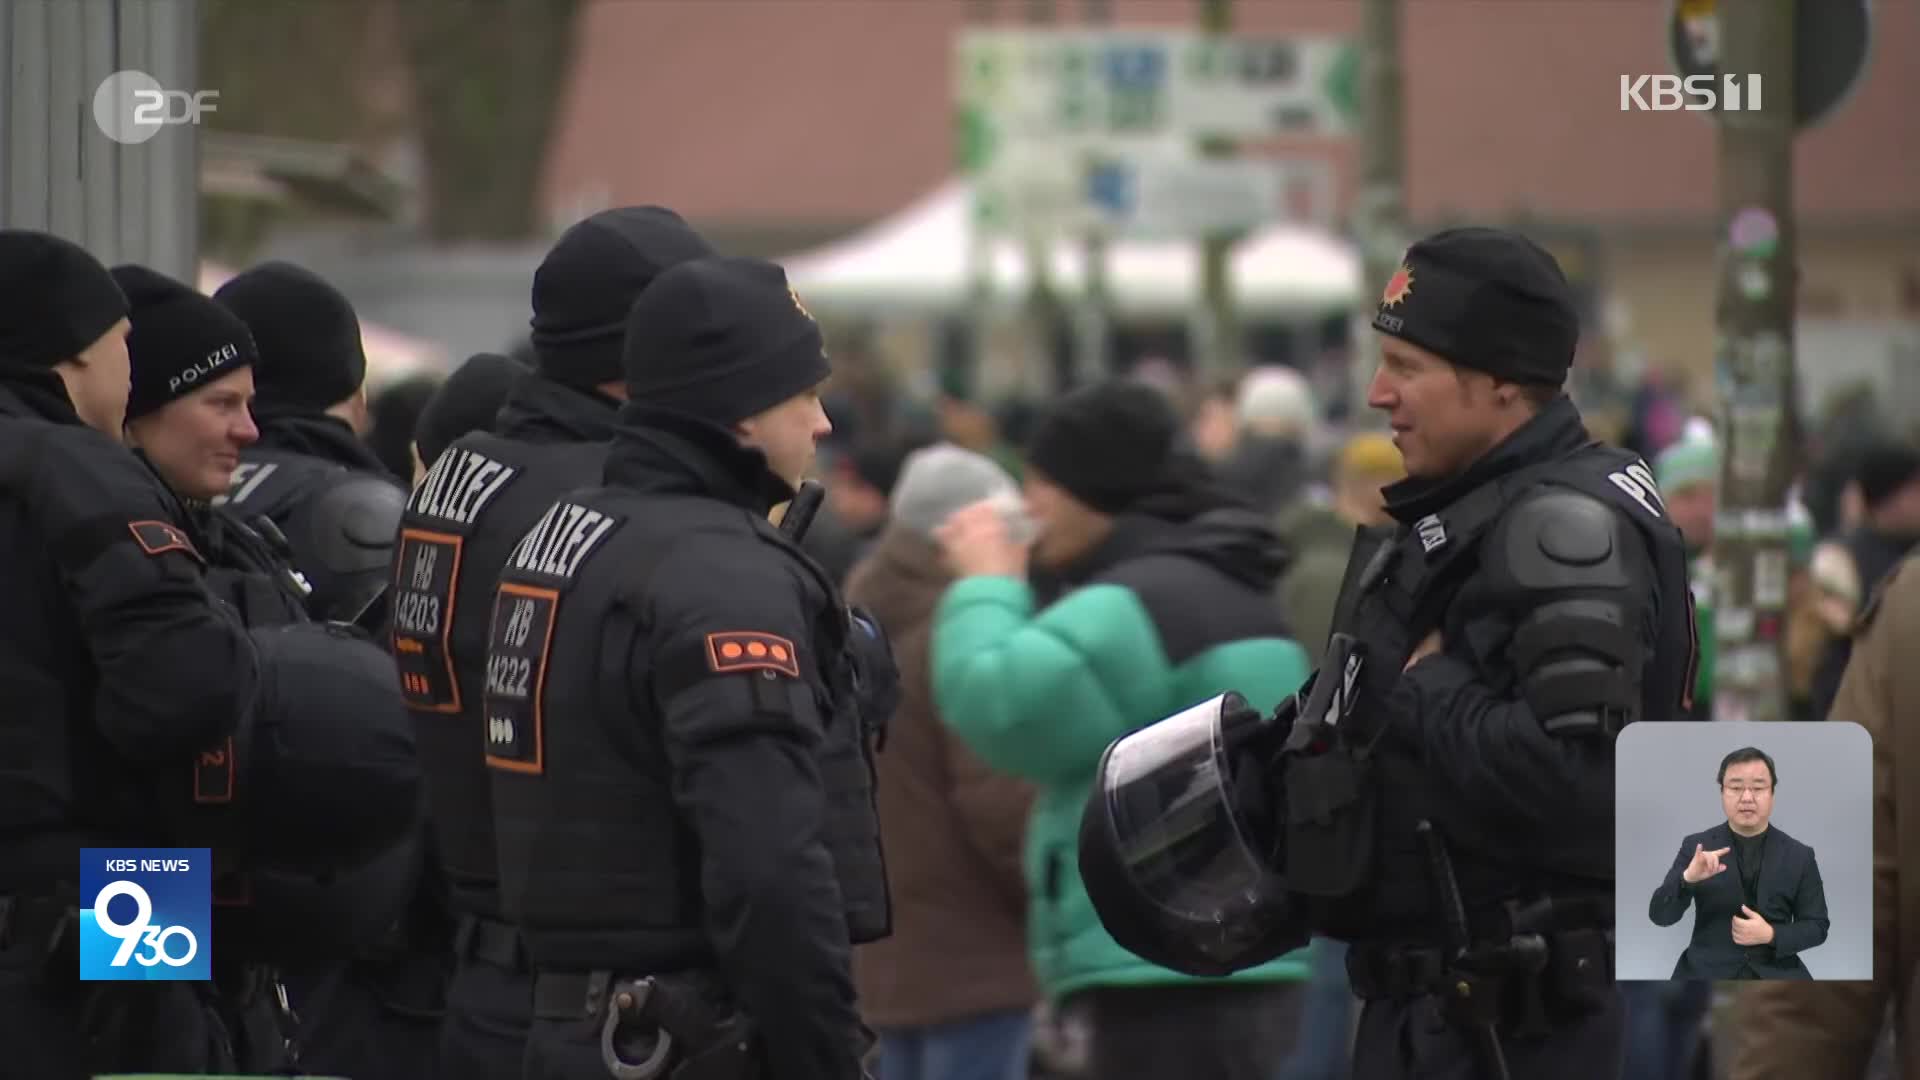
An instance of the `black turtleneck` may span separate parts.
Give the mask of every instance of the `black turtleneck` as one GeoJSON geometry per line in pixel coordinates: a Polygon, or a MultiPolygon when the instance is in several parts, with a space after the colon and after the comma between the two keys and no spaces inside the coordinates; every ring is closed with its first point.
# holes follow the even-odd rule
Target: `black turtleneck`
{"type": "Polygon", "coordinates": [[[1458,474],[1439,478],[1410,477],[1384,488],[1387,512],[1399,523],[1409,525],[1430,514],[1440,512],[1480,486],[1530,464],[1568,455],[1593,441],[1572,401],[1563,395],[1551,401],[1506,438],[1458,474]]]}
{"type": "Polygon", "coordinates": [[[79,425],[83,423],[76,411],[60,376],[50,368],[0,361],[0,414],[34,418],[65,425],[79,425]]]}
{"type": "Polygon", "coordinates": [[[763,452],[743,446],[730,431],[701,419],[639,403],[629,403],[619,410],[618,423],[604,475],[608,483],[648,493],[702,495],[740,506],[762,516],[795,495],[793,487],[773,473],[763,452]]]}
{"type": "Polygon", "coordinates": [[[517,380],[507,396],[495,424],[495,432],[504,438],[534,444],[601,442],[613,437],[619,417],[620,403],[597,392],[582,390],[537,374],[517,380]]]}

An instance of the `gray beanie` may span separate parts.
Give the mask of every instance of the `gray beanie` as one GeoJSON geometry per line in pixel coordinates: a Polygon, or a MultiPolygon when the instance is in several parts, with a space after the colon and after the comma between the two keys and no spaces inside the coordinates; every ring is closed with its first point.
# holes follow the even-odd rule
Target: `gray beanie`
{"type": "Polygon", "coordinates": [[[938,443],[908,454],[890,497],[891,518],[895,523],[922,536],[931,536],[954,512],[988,498],[1004,498],[1017,505],[1019,491],[1012,477],[993,459],[950,443],[938,443]]]}

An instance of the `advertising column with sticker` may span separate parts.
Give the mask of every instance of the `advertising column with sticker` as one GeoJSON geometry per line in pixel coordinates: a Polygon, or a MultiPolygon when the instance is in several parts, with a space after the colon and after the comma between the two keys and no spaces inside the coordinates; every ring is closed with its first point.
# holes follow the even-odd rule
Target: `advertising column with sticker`
{"type": "MultiPolygon", "coordinates": [[[[1791,203],[1791,153],[1795,125],[1791,96],[1771,94],[1761,110],[1717,113],[1724,231],[1721,238],[1715,373],[1723,442],[1721,502],[1712,555],[1718,578],[1714,720],[1780,720],[1789,716],[1784,661],[1785,594],[1771,587],[1773,561],[1786,561],[1785,507],[1792,474],[1792,326],[1796,271],[1791,203]]],[[[1763,5],[1736,5],[1718,13],[1716,35],[1720,62],[1729,70],[1761,72],[1770,86],[1791,85],[1793,44],[1763,5]]]]}
{"type": "Polygon", "coordinates": [[[1822,123],[1841,107],[1859,81],[1870,55],[1873,23],[1868,0],[1824,0],[1817,4],[1722,3],[1717,0],[1678,0],[1668,14],[1668,44],[1676,74],[1687,76],[1737,75],[1764,81],[1764,99],[1709,114],[1716,125],[1721,218],[1715,371],[1723,456],[1722,502],[1712,552],[1717,645],[1714,719],[1771,720],[1790,716],[1785,644],[1791,525],[1789,493],[1798,464],[1794,339],[1798,265],[1793,203],[1793,150],[1796,133],[1822,123]]]}

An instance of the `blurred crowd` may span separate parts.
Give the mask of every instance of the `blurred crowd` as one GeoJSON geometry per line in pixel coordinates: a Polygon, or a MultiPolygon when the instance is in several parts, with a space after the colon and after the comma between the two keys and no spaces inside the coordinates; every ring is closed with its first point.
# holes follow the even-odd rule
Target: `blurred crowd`
{"type": "MultiPolygon", "coordinates": [[[[1264,529],[1221,540],[1192,513],[1165,546],[1261,548],[1234,568],[1239,580],[1269,600],[1278,633],[1298,644],[1309,668],[1326,640],[1356,527],[1385,524],[1381,488],[1404,476],[1398,451],[1383,431],[1344,428],[1296,370],[1274,364],[1211,384],[1155,370],[1104,388],[1085,388],[1038,409],[1020,400],[989,406],[950,384],[923,401],[858,366],[829,386],[825,403],[835,427],[818,460],[828,499],[806,540],[817,561],[889,625],[907,688],[882,765],[881,797],[898,912],[893,939],[860,949],[856,968],[867,1021],[883,1034],[885,1080],[963,1075],[942,1062],[1030,1062],[1039,1075],[1117,1076],[1112,1060],[1131,1060],[1127,1075],[1155,1075],[1155,1046],[1234,1045],[1245,1067],[1222,1062],[1223,1075],[1345,1076],[1354,1015],[1341,948],[1330,940],[1251,975],[1253,987],[1196,988],[1168,972],[1144,973],[1072,938],[1100,934],[1089,911],[1027,904],[1032,890],[1057,900],[1072,863],[1035,865],[1029,830],[1049,830],[1049,802],[1077,805],[1090,760],[1047,762],[1060,738],[1010,720],[1000,748],[965,718],[939,716],[930,646],[937,606],[954,579],[955,515],[984,499],[997,502],[1008,535],[1043,537],[1027,570],[1042,605],[1079,581],[1114,543],[1111,524],[1166,496],[1167,457],[1193,463],[1185,486],[1206,492],[1205,505],[1251,509],[1264,529]],[[1071,461],[1033,463],[1065,438],[1071,461]],[[1085,527],[1076,512],[1107,522],[1085,527]]],[[[1824,719],[1838,690],[1857,620],[1877,584],[1920,539],[1920,449],[1868,395],[1845,399],[1807,433],[1790,501],[1789,684],[1794,719],[1824,719]]],[[[1627,392],[1610,438],[1646,456],[1690,551],[1702,653],[1695,698],[1698,719],[1715,718],[1715,598],[1724,587],[1711,559],[1723,466],[1714,424],[1654,377],[1627,392]]],[[[373,401],[370,443],[397,474],[413,475],[458,433],[489,423],[525,359],[478,355],[444,381],[421,378],[393,385],[373,401]]],[[[1632,1017],[1628,1075],[1650,1078],[1706,1075],[1714,1046],[1709,985],[1647,984],[1627,987],[1632,1017]]],[[[965,1075],[1018,1075],[1015,1065],[965,1075]]],[[[1156,717],[1117,718],[1131,727],[1156,717]]]]}

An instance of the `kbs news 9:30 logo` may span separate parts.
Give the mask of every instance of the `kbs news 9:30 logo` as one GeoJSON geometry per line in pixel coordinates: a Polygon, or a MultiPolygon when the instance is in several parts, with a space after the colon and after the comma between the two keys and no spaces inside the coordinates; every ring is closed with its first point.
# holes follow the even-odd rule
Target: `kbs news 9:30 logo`
{"type": "Polygon", "coordinates": [[[197,981],[211,979],[211,862],[209,849],[139,848],[87,848],[81,850],[80,977],[83,981],[197,981]]]}

